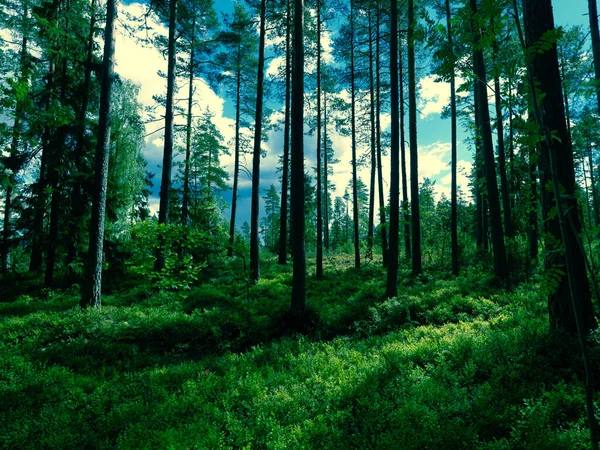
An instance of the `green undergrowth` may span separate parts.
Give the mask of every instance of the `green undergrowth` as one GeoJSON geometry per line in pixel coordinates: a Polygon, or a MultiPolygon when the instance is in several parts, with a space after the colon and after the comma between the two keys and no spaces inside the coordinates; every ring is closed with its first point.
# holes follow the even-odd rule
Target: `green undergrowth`
{"type": "MultiPolygon", "coordinates": [[[[589,445],[581,383],[582,373],[576,343],[548,331],[546,306],[535,283],[523,284],[509,292],[500,290],[491,277],[474,271],[453,279],[441,273],[412,279],[407,268],[401,269],[398,297],[384,299],[384,272],[372,263],[359,271],[331,266],[322,281],[309,277],[307,291],[310,320],[302,335],[291,332],[285,322],[291,287],[291,271],[270,260],[263,264],[261,282],[251,286],[233,263],[225,261],[190,290],[157,291],[148,284],[116,283],[99,311],[79,311],[77,287],[62,291],[30,291],[0,304],[0,442],[4,448],[127,448],[410,449],[585,449],[589,445]]],[[[596,373],[600,373],[598,338],[593,336],[592,355],[596,373]]]]}

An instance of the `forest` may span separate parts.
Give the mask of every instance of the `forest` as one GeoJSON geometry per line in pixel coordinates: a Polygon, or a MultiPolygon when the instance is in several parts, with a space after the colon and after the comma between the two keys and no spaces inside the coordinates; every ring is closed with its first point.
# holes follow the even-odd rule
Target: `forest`
{"type": "Polygon", "coordinates": [[[557,12],[571,7],[558,0],[132,0],[2,0],[0,23],[0,447],[10,449],[46,448],[269,449],[599,449],[600,387],[600,204],[600,37],[596,0],[588,0],[578,24],[559,26],[557,12]],[[427,105],[434,94],[442,99],[438,110],[427,105]]]}

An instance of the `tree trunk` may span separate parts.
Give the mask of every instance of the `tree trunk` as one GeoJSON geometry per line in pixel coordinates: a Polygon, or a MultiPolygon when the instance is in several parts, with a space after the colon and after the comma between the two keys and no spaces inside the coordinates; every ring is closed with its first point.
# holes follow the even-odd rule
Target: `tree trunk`
{"type": "Polygon", "coordinates": [[[81,243],[80,243],[86,206],[87,203],[83,197],[82,176],[85,169],[84,166],[86,135],[86,119],[89,102],[89,95],[91,83],[91,77],[93,66],[94,36],[96,25],[96,0],[92,0],[90,7],[90,22],[87,46],[87,53],[85,65],[84,78],[81,95],[82,97],[80,108],[76,119],[79,129],[79,133],[73,156],[76,174],[77,178],[73,181],[73,188],[71,199],[70,238],[68,248],[67,264],[71,263],[77,258],[81,243]]]}
{"type": "Polygon", "coordinates": [[[402,49],[401,41],[399,41],[398,49],[399,99],[399,117],[400,125],[399,129],[402,179],[402,194],[403,198],[402,203],[404,230],[405,257],[406,261],[411,259],[410,221],[408,194],[408,181],[406,165],[405,113],[404,86],[404,71],[402,49]]]}
{"type": "MultiPolygon", "coordinates": [[[[500,77],[499,70],[496,70],[494,75],[495,97],[495,103],[497,134],[498,158],[498,169],[500,173],[500,179],[504,225],[504,230],[507,237],[514,237],[514,229],[512,221],[510,199],[510,195],[507,178],[505,151],[504,141],[503,114],[502,110],[500,86],[500,77]]],[[[494,43],[494,55],[496,60],[499,48],[499,44],[496,40],[494,43]]]]}
{"type": "Polygon", "coordinates": [[[291,124],[292,130],[291,165],[291,219],[293,224],[292,231],[293,269],[291,311],[293,316],[300,317],[305,313],[306,295],[305,289],[306,279],[305,239],[304,184],[304,133],[303,129],[304,123],[304,57],[303,26],[303,0],[294,0],[294,21],[293,42],[294,62],[292,96],[292,119],[291,124]]]}
{"type": "Polygon", "coordinates": [[[590,169],[590,180],[591,184],[592,196],[594,215],[594,225],[596,226],[600,225],[600,214],[597,191],[596,186],[596,180],[594,175],[593,156],[592,152],[593,150],[591,145],[588,145],[588,162],[590,169]]]}
{"type": "Polygon", "coordinates": [[[537,262],[538,254],[538,243],[539,239],[538,226],[538,194],[537,190],[536,161],[536,148],[532,146],[529,151],[529,180],[530,184],[528,224],[529,255],[532,261],[537,262]]]}
{"type": "Polygon", "coordinates": [[[240,159],[240,126],[241,104],[241,44],[238,44],[238,65],[236,75],[236,108],[235,131],[234,170],[230,224],[229,235],[228,257],[233,257],[233,248],[235,237],[235,226],[237,207],[237,205],[240,159]]]}
{"type": "MultiPolygon", "coordinates": [[[[22,131],[22,121],[24,113],[22,102],[18,99],[15,108],[15,114],[12,132],[12,140],[10,150],[10,159],[13,164],[11,168],[13,172],[9,178],[5,196],[4,211],[3,230],[1,252],[1,260],[0,273],[7,273],[9,266],[9,254],[11,234],[11,227],[10,220],[12,212],[12,200],[13,184],[15,181],[16,172],[20,171],[20,164],[17,164],[16,160],[18,156],[18,149],[22,131]]],[[[29,60],[28,49],[27,51],[28,41],[27,30],[24,25],[21,47],[20,66],[20,81],[26,83],[29,78],[29,72],[28,68],[29,60]]],[[[23,16],[24,21],[28,20],[29,14],[25,5],[23,16]]]]}
{"type": "Polygon", "coordinates": [[[411,194],[412,234],[412,273],[416,275],[422,273],[421,238],[420,211],[419,196],[418,161],[417,134],[416,78],[415,64],[414,35],[415,22],[414,13],[414,0],[408,0],[408,54],[409,88],[409,132],[410,148],[411,194]]]}
{"type": "Polygon", "coordinates": [[[102,68],[101,94],[100,103],[97,146],[96,147],[93,202],[92,207],[92,214],[90,226],[90,239],[86,277],[80,304],[82,308],[90,307],[101,308],[101,294],[104,232],[106,205],[108,169],[110,149],[111,113],[111,98],[113,77],[115,44],[114,37],[117,8],[117,0],[108,0],[104,41],[104,56],[102,68]]]}
{"type": "MultiPolygon", "coordinates": [[[[564,107],[561,100],[561,84],[556,43],[542,53],[534,52],[530,64],[530,84],[536,118],[545,138],[541,145],[540,169],[542,173],[542,186],[546,186],[546,182],[552,182],[552,193],[543,188],[542,198],[545,223],[556,242],[565,251],[551,256],[557,258],[552,262],[566,267],[566,276],[562,276],[558,290],[550,297],[549,304],[551,326],[556,327],[577,335],[581,348],[585,373],[585,396],[592,449],[597,450],[599,446],[598,426],[594,411],[593,370],[590,364],[587,342],[589,331],[597,326],[594,316],[583,250],[579,237],[581,230],[579,207],[575,194],[576,186],[572,146],[568,135],[564,107]],[[555,204],[557,212],[552,218],[548,217],[549,201],[555,204]],[[538,102],[536,91],[538,87],[546,95],[538,102]]],[[[551,0],[525,0],[523,4],[526,44],[528,48],[537,43],[549,31],[554,30],[551,0]]]]}
{"type": "Polygon", "coordinates": [[[590,30],[594,63],[594,68],[596,88],[596,93],[598,112],[600,115],[600,35],[598,23],[598,16],[596,0],[588,0],[588,5],[590,25],[590,30]]]}
{"type": "Polygon", "coordinates": [[[483,54],[480,45],[479,31],[475,26],[475,16],[478,15],[477,8],[477,0],[470,0],[471,14],[471,27],[474,34],[474,56],[475,88],[478,92],[477,99],[479,103],[478,113],[480,124],[483,162],[486,180],[487,198],[489,205],[492,245],[494,257],[494,272],[497,277],[508,283],[508,272],[500,207],[493,149],[487,93],[486,75],[483,54]]]}
{"type": "Polygon", "coordinates": [[[376,153],[375,122],[375,105],[373,67],[373,47],[372,24],[372,19],[371,8],[369,8],[368,13],[369,47],[369,79],[370,111],[370,125],[371,167],[370,180],[369,203],[368,233],[367,238],[367,258],[372,259],[373,255],[374,223],[375,188],[376,170],[377,166],[376,153]]]}
{"type": "Polygon", "coordinates": [[[354,0],[350,0],[350,49],[351,89],[351,124],[352,158],[352,176],[353,198],[353,226],[355,267],[360,270],[360,248],[359,225],[359,211],[357,185],[357,154],[356,150],[357,145],[356,138],[356,89],[354,51],[354,0]]]}
{"type": "Polygon", "coordinates": [[[398,8],[396,0],[390,0],[390,72],[391,94],[391,146],[390,151],[391,161],[390,184],[390,224],[389,247],[386,288],[386,296],[390,298],[397,296],[398,253],[399,255],[399,141],[400,137],[399,128],[399,99],[398,76],[398,34],[396,31],[398,28],[398,8]]]}
{"type": "Polygon", "coordinates": [[[251,280],[258,281],[260,276],[258,223],[259,221],[259,200],[260,178],[260,163],[261,153],[262,131],[263,88],[264,80],[265,48],[266,10],[266,0],[261,0],[260,25],[259,50],[257,86],[257,93],[255,119],[255,128],[253,156],[252,183],[251,218],[250,255],[250,260],[251,280]]]}
{"type": "MultiPolygon", "coordinates": [[[[454,60],[450,78],[451,122],[451,255],[451,262],[452,274],[456,276],[459,274],[458,243],[457,218],[457,119],[456,96],[454,65],[454,60]]],[[[453,59],[454,53],[451,25],[450,0],[446,0],[445,3],[447,27],[447,33],[448,45],[453,59]]]]}
{"type": "MultiPolygon", "coordinates": [[[[549,214],[557,202],[553,193],[547,189],[541,189],[544,224],[545,232],[551,234],[559,246],[565,245],[565,256],[554,252],[548,255],[547,264],[548,269],[565,268],[567,258],[574,268],[575,301],[582,314],[581,318],[584,331],[595,328],[596,324],[593,312],[584,256],[578,241],[581,230],[580,214],[575,194],[576,188],[572,147],[568,136],[562,93],[556,45],[541,54],[536,54],[531,66],[531,74],[543,95],[536,118],[545,136],[549,133],[553,136],[542,142],[540,160],[541,186],[546,186],[554,181],[551,169],[551,155],[555,157],[558,176],[557,181],[561,188],[566,214],[567,227],[565,236],[562,235],[558,216],[549,214]]],[[[577,332],[576,320],[569,289],[569,281],[567,276],[562,276],[558,289],[549,297],[550,322],[553,327],[563,329],[573,334],[577,332]]],[[[524,9],[525,34],[527,47],[537,43],[546,31],[554,29],[551,5],[547,1],[535,2],[541,4],[539,8],[526,1],[524,9]]]]}
{"type": "Polygon", "coordinates": [[[182,225],[187,225],[189,216],[190,177],[191,140],[192,134],[192,120],[193,100],[194,88],[193,90],[195,62],[195,35],[196,15],[194,10],[193,16],[191,33],[192,39],[190,52],[190,56],[188,80],[188,103],[186,123],[186,142],[184,168],[183,192],[182,201],[182,225]]]}
{"type": "Polygon", "coordinates": [[[380,61],[380,32],[381,14],[380,5],[378,5],[377,16],[376,41],[376,65],[375,69],[376,79],[376,134],[377,160],[378,182],[379,206],[380,225],[382,252],[383,268],[387,268],[389,260],[386,218],[385,207],[385,201],[383,179],[381,141],[381,98],[380,61]]]}
{"type": "Polygon", "coordinates": [[[325,201],[324,216],[324,246],[326,251],[328,251],[330,247],[329,236],[329,207],[330,203],[329,199],[328,178],[328,160],[329,156],[328,151],[327,122],[327,92],[323,91],[323,112],[324,152],[323,160],[324,162],[323,172],[324,178],[324,197],[325,201]]]}
{"type": "Polygon", "coordinates": [[[317,146],[316,150],[317,166],[317,225],[316,260],[316,279],[322,278],[323,274],[323,233],[322,200],[322,176],[321,131],[321,0],[317,0],[317,69],[317,146]]]}
{"type": "MultiPolygon", "coordinates": [[[[169,0],[169,23],[168,46],[168,63],[167,84],[164,141],[164,147],[159,212],[158,223],[168,225],[169,223],[169,210],[171,183],[172,155],[173,151],[173,130],[174,108],[174,99],[176,60],[176,34],[177,12],[177,0],[169,0]]],[[[155,271],[161,271],[165,266],[164,243],[164,237],[159,236],[159,245],[156,254],[156,258],[154,266],[155,271]]]]}
{"type": "Polygon", "coordinates": [[[286,33],[286,60],[285,103],[284,134],[283,157],[282,180],[281,197],[280,222],[278,262],[283,265],[287,264],[287,244],[288,232],[287,228],[288,214],[288,197],[289,175],[290,121],[290,98],[291,76],[291,13],[290,0],[287,0],[286,33]]]}

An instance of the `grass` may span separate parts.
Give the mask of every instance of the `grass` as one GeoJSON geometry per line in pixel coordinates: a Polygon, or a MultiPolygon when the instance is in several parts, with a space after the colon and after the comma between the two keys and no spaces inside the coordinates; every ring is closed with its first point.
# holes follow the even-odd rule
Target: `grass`
{"type": "MultiPolygon", "coordinates": [[[[114,283],[101,311],[79,311],[77,289],[22,293],[0,304],[0,441],[5,448],[180,448],[357,449],[587,449],[588,441],[581,384],[582,373],[576,343],[548,331],[546,306],[535,283],[523,284],[511,292],[499,291],[488,276],[472,270],[453,280],[440,273],[425,279],[411,279],[406,268],[401,270],[399,297],[385,300],[382,272],[375,262],[358,271],[340,268],[342,263],[333,260],[323,280],[308,279],[308,303],[313,318],[304,335],[290,333],[282,324],[290,301],[291,269],[278,267],[275,260],[267,260],[261,269],[262,281],[249,287],[233,262],[225,261],[192,289],[158,292],[146,283],[114,283]]],[[[596,372],[600,373],[597,335],[591,349],[596,372]]]]}

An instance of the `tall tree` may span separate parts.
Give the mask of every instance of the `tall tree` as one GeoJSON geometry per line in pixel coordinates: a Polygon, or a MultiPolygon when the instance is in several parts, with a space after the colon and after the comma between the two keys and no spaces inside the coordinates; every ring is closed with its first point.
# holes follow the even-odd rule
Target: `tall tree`
{"type": "Polygon", "coordinates": [[[316,147],[317,169],[317,221],[316,264],[316,278],[322,278],[323,274],[323,216],[322,193],[322,145],[321,96],[321,55],[322,51],[321,42],[321,0],[317,0],[317,7],[316,16],[317,26],[317,65],[316,69],[317,87],[316,91],[317,101],[317,138],[316,147]]]}
{"type": "Polygon", "coordinates": [[[397,294],[397,283],[398,263],[399,245],[398,241],[399,229],[399,142],[400,137],[399,128],[398,62],[397,58],[398,50],[398,34],[396,31],[398,28],[398,6],[396,0],[390,0],[390,70],[391,92],[391,148],[390,152],[391,158],[390,191],[390,217],[389,256],[387,271],[386,294],[387,297],[395,297],[397,294]]]}
{"type": "Polygon", "coordinates": [[[447,30],[448,49],[451,61],[450,76],[451,136],[451,252],[452,263],[451,261],[452,272],[455,276],[459,274],[458,247],[457,207],[457,119],[455,67],[455,60],[451,22],[450,0],[446,0],[445,3],[447,30]]]}
{"type": "Polygon", "coordinates": [[[11,221],[14,183],[16,179],[15,174],[19,171],[22,164],[22,155],[19,154],[19,148],[23,132],[28,90],[30,58],[28,49],[29,37],[29,12],[27,3],[24,3],[23,10],[22,23],[20,27],[22,33],[19,63],[19,77],[14,91],[15,101],[14,116],[12,128],[12,138],[9,153],[9,157],[4,161],[4,165],[12,171],[7,184],[4,205],[4,212],[2,242],[0,252],[1,256],[0,269],[0,273],[7,272],[9,264],[9,255],[11,236],[11,221]]]}
{"type": "Polygon", "coordinates": [[[383,267],[387,269],[389,257],[386,218],[384,189],[383,182],[382,148],[381,139],[381,80],[380,71],[381,65],[380,44],[381,6],[378,1],[377,8],[375,47],[375,54],[376,110],[375,130],[376,136],[378,184],[379,203],[380,225],[383,267]]]}
{"type": "MultiPolygon", "coordinates": [[[[171,177],[173,145],[174,98],[176,70],[176,35],[177,13],[177,0],[169,0],[169,20],[168,43],[168,61],[167,84],[164,138],[164,146],[159,211],[158,223],[167,225],[169,222],[169,209],[171,185],[171,177]]],[[[160,244],[157,251],[154,267],[155,271],[161,271],[165,266],[165,261],[164,250],[160,244]]]]}
{"type": "Polygon", "coordinates": [[[409,111],[409,129],[410,151],[411,207],[412,221],[412,270],[413,274],[420,274],[422,271],[421,238],[420,209],[419,198],[418,162],[417,121],[416,90],[415,45],[415,31],[416,23],[414,13],[414,0],[408,0],[408,57],[409,111]]]}
{"type": "Polygon", "coordinates": [[[222,80],[229,94],[235,98],[235,119],[233,187],[229,228],[229,235],[228,256],[233,257],[233,246],[235,238],[238,192],[240,165],[244,139],[241,131],[249,126],[247,118],[254,113],[253,107],[248,106],[255,102],[256,88],[255,84],[256,80],[257,61],[256,50],[259,41],[247,10],[240,4],[235,4],[232,17],[225,20],[231,35],[226,42],[225,51],[218,55],[218,59],[226,71],[223,75],[222,80]]]}
{"type": "Polygon", "coordinates": [[[354,238],[354,254],[355,266],[358,270],[361,264],[360,259],[359,215],[357,184],[357,150],[356,127],[356,78],[355,55],[355,18],[354,14],[355,6],[355,0],[350,0],[350,15],[349,20],[350,30],[350,72],[351,94],[351,128],[352,164],[353,206],[354,238]]]}
{"type": "Polygon", "coordinates": [[[475,86],[477,93],[479,124],[481,136],[483,163],[486,178],[487,198],[489,204],[491,235],[494,257],[494,267],[495,275],[504,281],[508,281],[508,271],[502,223],[493,149],[489,112],[487,92],[486,71],[484,62],[481,31],[476,24],[480,24],[480,16],[478,11],[477,0],[470,0],[471,18],[471,25],[474,41],[473,60],[474,64],[475,86]]]}
{"type": "Polygon", "coordinates": [[[292,119],[291,123],[292,131],[291,164],[291,196],[290,203],[292,227],[292,235],[293,271],[291,309],[293,315],[300,316],[305,312],[306,298],[306,266],[304,233],[305,229],[304,202],[304,115],[304,73],[303,0],[294,0],[293,55],[294,62],[292,92],[292,119]]]}
{"type": "Polygon", "coordinates": [[[101,296],[104,231],[106,207],[109,156],[110,152],[111,108],[111,97],[112,91],[115,45],[114,39],[115,29],[115,22],[117,11],[117,0],[107,0],[106,23],[104,37],[104,52],[102,69],[101,92],[98,131],[95,160],[94,191],[92,209],[92,216],[90,224],[90,243],[89,247],[87,273],[80,303],[81,308],[92,307],[99,308],[101,304],[101,296]]]}
{"type": "Polygon", "coordinates": [[[594,411],[593,388],[593,370],[590,366],[587,345],[587,337],[589,330],[597,326],[594,316],[583,250],[579,237],[581,230],[579,207],[575,194],[576,186],[572,147],[568,133],[564,108],[556,43],[553,39],[554,25],[551,0],[525,1],[523,3],[526,46],[528,50],[528,67],[530,71],[530,84],[535,117],[544,137],[541,143],[540,165],[544,221],[546,232],[552,235],[559,248],[564,250],[548,256],[547,263],[550,269],[561,266],[566,268],[566,275],[562,275],[559,286],[549,299],[550,322],[552,326],[577,335],[581,346],[585,371],[585,394],[592,448],[598,449],[598,426],[594,411]],[[557,214],[549,214],[555,206],[557,214]],[[553,190],[544,189],[550,183],[553,190]]]}
{"type": "Polygon", "coordinates": [[[287,244],[288,232],[287,228],[288,220],[288,197],[289,175],[290,130],[291,73],[292,69],[291,50],[291,26],[292,22],[291,7],[291,0],[287,0],[286,21],[286,37],[285,88],[284,138],[283,149],[283,158],[280,217],[278,260],[278,264],[287,264],[287,244]]]}
{"type": "Polygon", "coordinates": [[[254,138],[252,173],[251,227],[250,252],[250,260],[251,280],[258,281],[260,275],[258,221],[259,223],[259,209],[260,167],[262,132],[264,74],[265,56],[266,13],[266,0],[261,0],[260,11],[260,24],[259,47],[258,66],[257,87],[254,138]]]}
{"type": "Polygon", "coordinates": [[[590,26],[590,31],[592,44],[592,48],[594,64],[595,86],[597,102],[598,114],[600,114],[600,33],[598,23],[598,17],[597,4],[596,0],[588,0],[588,6],[590,26]]]}

